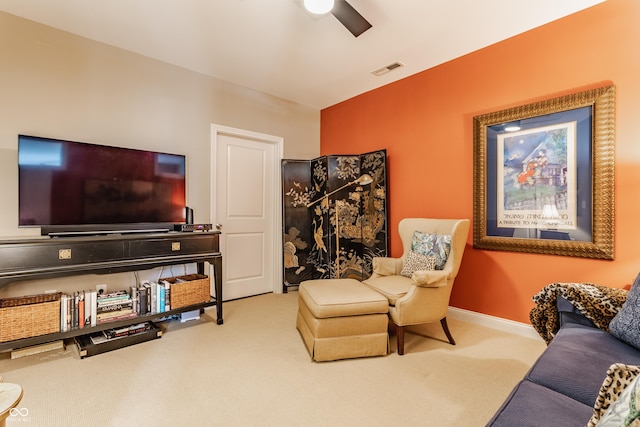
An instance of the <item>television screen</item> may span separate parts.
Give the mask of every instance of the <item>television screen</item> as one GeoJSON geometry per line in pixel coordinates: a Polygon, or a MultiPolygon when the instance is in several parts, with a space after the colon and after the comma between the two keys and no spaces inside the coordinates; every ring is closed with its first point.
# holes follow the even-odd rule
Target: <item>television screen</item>
{"type": "Polygon", "coordinates": [[[73,230],[75,226],[92,226],[99,228],[112,229],[126,225],[183,223],[185,219],[186,192],[185,177],[185,156],[179,155],[20,135],[18,141],[19,189],[19,226],[61,227],[73,230]]]}

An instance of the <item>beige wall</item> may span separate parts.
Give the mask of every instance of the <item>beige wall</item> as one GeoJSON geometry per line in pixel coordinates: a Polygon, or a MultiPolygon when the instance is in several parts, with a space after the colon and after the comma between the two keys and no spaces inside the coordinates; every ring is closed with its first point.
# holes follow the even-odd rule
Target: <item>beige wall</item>
{"type": "Polygon", "coordinates": [[[319,110],[261,93],[96,42],[0,12],[0,177],[2,200],[0,204],[0,237],[39,235],[39,229],[18,229],[17,134],[25,134],[184,154],[187,158],[187,204],[194,209],[196,222],[209,222],[210,190],[210,132],[212,123],[284,137],[284,158],[310,159],[319,155],[320,125],[319,110]]]}

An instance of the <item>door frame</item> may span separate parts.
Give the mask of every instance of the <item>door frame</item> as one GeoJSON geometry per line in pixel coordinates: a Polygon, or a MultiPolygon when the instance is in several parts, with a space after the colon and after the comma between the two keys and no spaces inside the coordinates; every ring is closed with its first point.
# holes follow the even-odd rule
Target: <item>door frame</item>
{"type": "MultiPolygon", "coordinates": [[[[217,193],[215,193],[216,187],[217,144],[219,135],[236,136],[241,138],[252,139],[265,143],[272,144],[274,147],[273,181],[277,187],[274,191],[277,199],[274,208],[273,237],[274,235],[274,258],[281,258],[283,252],[282,243],[282,204],[281,177],[281,164],[283,157],[283,152],[284,138],[267,134],[221,125],[215,124],[211,124],[211,154],[210,177],[210,224],[216,224],[217,193]]],[[[283,282],[282,259],[274,259],[273,280],[273,293],[283,293],[283,282]]]]}

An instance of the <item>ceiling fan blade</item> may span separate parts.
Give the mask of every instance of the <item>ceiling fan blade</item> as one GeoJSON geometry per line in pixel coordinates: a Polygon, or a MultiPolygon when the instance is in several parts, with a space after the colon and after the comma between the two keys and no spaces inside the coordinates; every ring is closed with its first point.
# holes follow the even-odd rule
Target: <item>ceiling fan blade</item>
{"type": "Polygon", "coordinates": [[[373,26],[345,0],[336,0],[334,7],[331,12],[356,38],[361,34],[373,26]]]}

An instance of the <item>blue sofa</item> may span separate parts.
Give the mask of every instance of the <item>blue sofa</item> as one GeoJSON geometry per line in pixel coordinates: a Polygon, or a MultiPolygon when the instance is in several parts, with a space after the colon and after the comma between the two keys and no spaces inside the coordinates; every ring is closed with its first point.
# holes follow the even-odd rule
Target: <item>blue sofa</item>
{"type": "Polygon", "coordinates": [[[568,427],[584,427],[591,418],[595,402],[608,369],[613,363],[622,363],[632,365],[640,365],[640,350],[633,347],[617,339],[607,332],[594,326],[592,322],[583,316],[565,299],[558,297],[560,328],[556,335],[523,379],[517,385],[487,425],[494,427],[553,427],[557,426],[568,427]]]}

